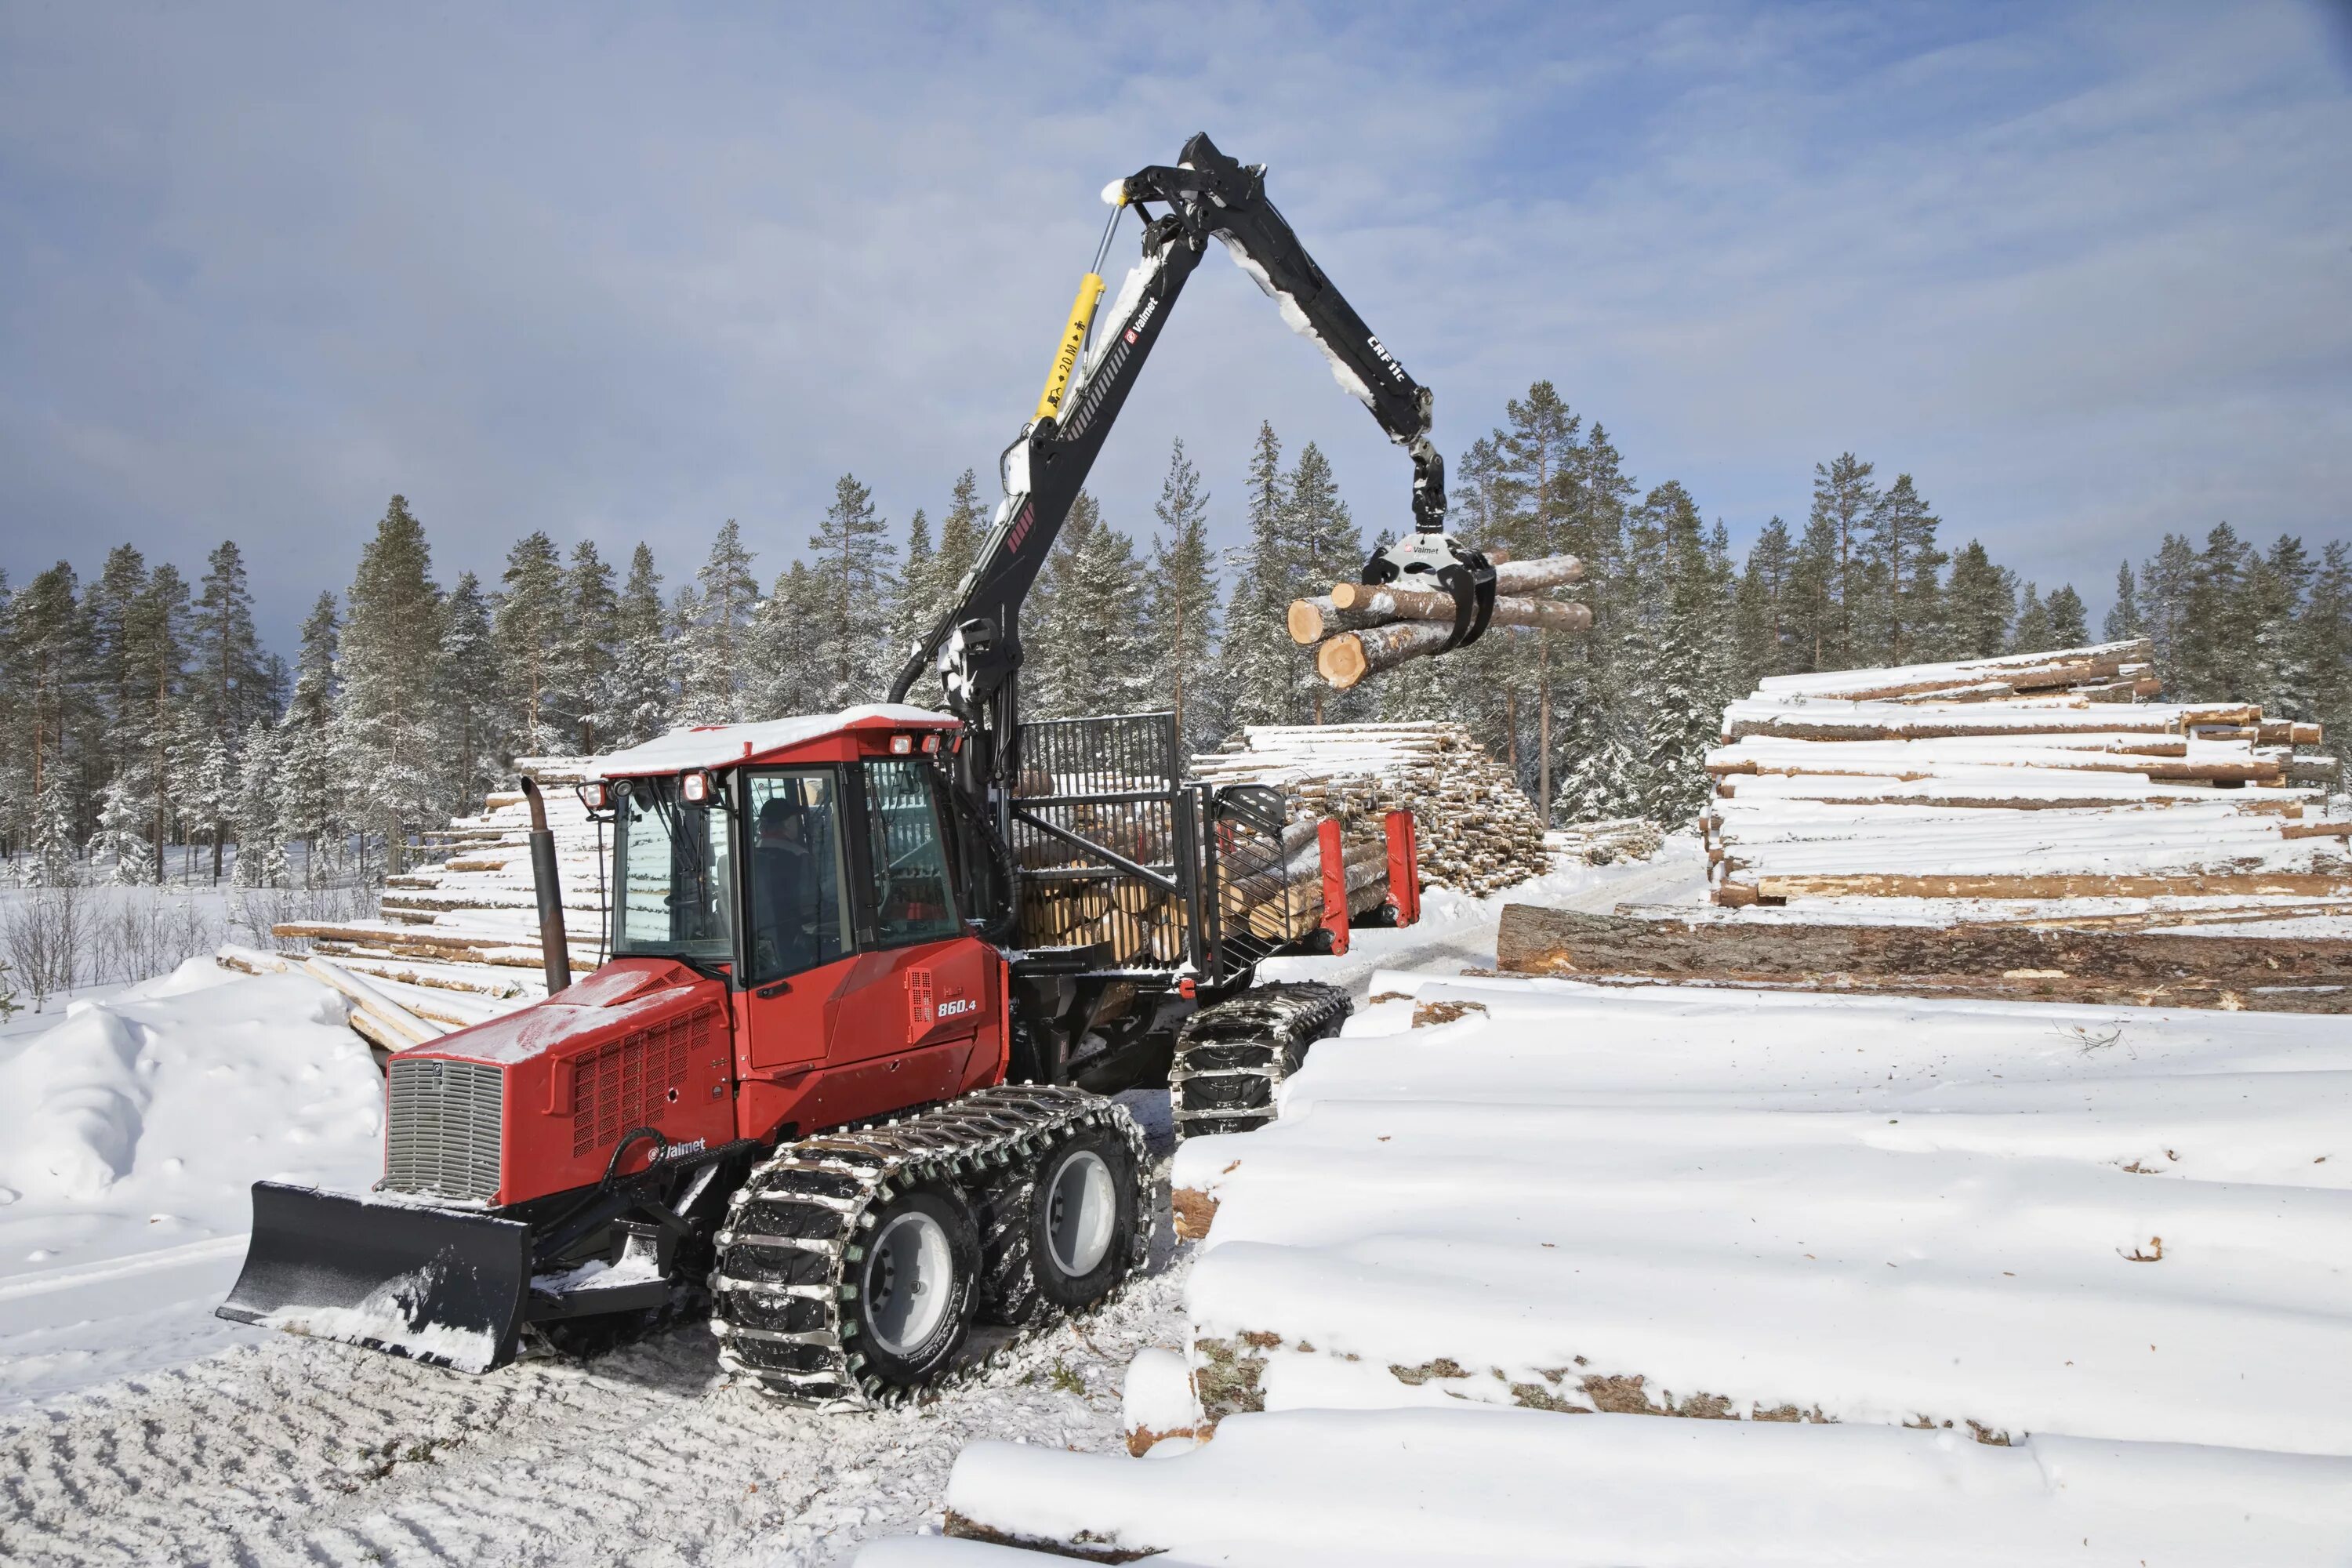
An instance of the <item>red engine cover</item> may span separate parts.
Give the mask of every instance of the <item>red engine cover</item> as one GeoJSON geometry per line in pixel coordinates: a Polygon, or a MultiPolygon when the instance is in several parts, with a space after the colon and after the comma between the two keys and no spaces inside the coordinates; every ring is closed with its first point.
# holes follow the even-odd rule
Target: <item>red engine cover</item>
{"type": "MultiPolygon", "coordinates": [[[[637,1127],[652,1127],[675,1148],[713,1147],[735,1136],[729,1019],[723,986],[669,959],[624,959],[612,962],[548,1001],[399,1053],[397,1059],[438,1059],[494,1065],[502,1070],[504,1086],[499,1204],[512,1204],[601,1180],[620,1137],[637,1127]]],[[[649,1141],[629,1151],[627,1169],[641,1169],[654,1152],[649,1141]]]]}

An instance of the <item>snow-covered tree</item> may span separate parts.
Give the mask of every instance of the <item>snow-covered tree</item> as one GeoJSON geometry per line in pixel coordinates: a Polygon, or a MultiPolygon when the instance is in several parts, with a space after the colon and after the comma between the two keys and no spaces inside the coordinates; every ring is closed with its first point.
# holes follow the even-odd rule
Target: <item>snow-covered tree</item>
{"type": "Polygon", "coordinates": [[[235,864],[234,885],[240,888],[284,888],[291,881],[281,832],[282,814],[278,785],[280,736],[265,722],[257,719],[243,737],[236,788],[235,819],[239,848],[235,864]]]}
{"type": "Polygon", "coordinates": [[[1995,566],[1980,542],[1971,540],[1954,553],[1951,572],[1945,590],[1946,608],[1944,622],[1948,641],[1941,651],[1946,658],[1958,660],[1997,657],[2010,646],[2010,630],[2016,610],[2014,577],[2007,569],[1995,566]]]}
{"type": "Polygon", "coordinates": [[[2084,646],[2089,642],[2086,608],[2079,594],[2069,584],[2063,584],[2050,594],[2045,602],[2045,610],[2049,616],[2055,647],[2072,647],[2084,646]]]}
{"type": "Polygon", "coordinates": [[[446,783],[442,799],[452,816],[477,812],[495,776],[504,773],[509,755],[504,707],[510,689],[502,666],[503,656],[490,608],[474,573],[463,573],[444,601],[440,646],[441,689],[436,706],[436,753],[446,783]]]}
{"type": "Polygon", "coordinates": [[[743,545],[738,523],[730,518],[722,524],[693,586],[680,591],[676,614],[683,685],[678,718],[687,723],[727,723],[749,717],[746,683],[754,672],[749,668],[749,626],[761,594],[751,569],[755,555],[743,545]]]}
{"type": "Polygon", "coordinates": [[[2009,651],[2022,653],[2052,650],[2057,647],[2051,616],[2039,593],[2037,584],[2028,580],[2018,604],[2018,612],[2011,635],[2009,651]]]}
{"type": "Polygon", "coordinates": [[[1147,622],[1146,654],[1154,690],[1164,693],[1177,718],[1181,743],[1187,753],[1209,749],[1222,738],[1225,727],[1216,687],[1217,583],[1214,555],[1208,539],[1207,496],[1180,437],[1172,445],[1170,464],[1154,512],[1158,527],[1153,543],[1147,622]]]}
{"type": "Polygon", "coordinates": [[[154,881],[153,847],[144,833],[151,811],[132,769],[126,768],[101,790],[98,828],[87,846],[92,861],[109,867],[107,880],[117,885],[142,885],[154,881]]]}
{"type": "Polygon", "coordinates": [[[819,628],[826,643],[829,668],[824,689],[815,694],[821,711],[879,700],[886,692],[902,650],[891,635],[888,614],[895,589],[895,555],[886,522],[875,509],[869,489],[845,473],[836,482],[834,500],[808,542],[809,567],[824,591],[819,628]]]}
{"type": "Polygon", "coordinates": [[[1922,662],[1934,644],[1940,619],[1940,573],[1949,557],[1936,543],[1940,521],[1918,493],[1911,475],[1901,472],[1867,513],[1865,548],[1873,612],[1866,619],[1876,630],[1869,658],[1893,664],[1922,662]]]}
{"type": "Polygon", "coordinates": [[[666,634],[660,577],[648,545],[639,542],[633,552],[629,573],[614,606],[614,659],[592,717],[603,746],[618,747],[636,743],[663,732],[668,726],[675,700],[671,674],[672,650],[666,634]]]}
{"type": "Polygon", "coordinates": [[[2143,616],[2138,605],[2136,578],[2128,560],[2118,566],[2115,599],[2105,619],[2102,637],[2108,641],[2125,640],[2143,634],[2143,616]]]}
{"type": "Polygon", "coordinates": [[[597,718],[603,694],[609,685],[616,655],[615,618],[618,604],[611,565],[604,562],[593,541],[583,540],[575,546],[564,575],[562,625],[557,653],[555,685],[562,695],[566,734],[562,744],[588,755],[604,746],[597,718]]]}
{"type": "Polygon", "coordinates": [[[364,829],[381,837],[388,871],[403,868],[409,831],[440,821],[432,744],[442,619],[440,593],[430,576],[430,552],[423,529],[402,497],[395,494],[363,552],[348,597],[340,671],[343,696],[332,726],[338,771],[364,829]]]}
{"type": "Polygon", "coordinates": [[[1246,539],[1226,557],[1225,576],[1231,586],[1223,618],[1220,685],[1229,702],[1228,727],[1301,721],[1305,712],[1294,675],[1300,658],[1284,626],[1287,603],[1297,591],[1290,581],[1287,541],[1288,486],[1281,466],[1281,444],[1270,424],[1262,423],[1250,462],[1244,499],[1246,539]]]}
{"type": "Polygon", "coordinates": [[[566,632],[566,608],[562,566],[556,548],[547,533],[535,531],[516,542],[509,552],[493,616],[498,661],[507,700],[509,744],[516,754],[544,755],[560,746],[562,700],[556,683],[566,632]]]}

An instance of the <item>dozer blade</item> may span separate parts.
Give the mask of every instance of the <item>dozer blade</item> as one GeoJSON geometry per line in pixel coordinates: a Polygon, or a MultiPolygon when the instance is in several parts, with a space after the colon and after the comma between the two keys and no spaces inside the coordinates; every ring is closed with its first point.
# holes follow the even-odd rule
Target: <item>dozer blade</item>
{"type": "Polygon", "coordinates": [[[527,1225],[483,1214],[391,1203],[262,1181],[253,1187],[254,1224],[246,1265],[228,1300],[215,1312],[225,1319],[351,1343],[477,1374],[504,1364],[515,1356],[530,1279],[530,1232],[527,1225]]]}

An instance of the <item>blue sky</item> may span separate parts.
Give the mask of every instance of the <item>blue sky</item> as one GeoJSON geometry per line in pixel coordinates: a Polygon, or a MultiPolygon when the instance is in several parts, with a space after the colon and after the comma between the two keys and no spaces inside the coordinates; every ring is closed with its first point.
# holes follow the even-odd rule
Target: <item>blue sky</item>
{"type": "MultiPolygon", "coordinates": [[[[193,568],[221,536],[243,542],[277,646],[320,587],[342,587],[387,494],[404,491],[432,533],[441,576],[495,569],[520,532],[654,545],[674,586],[731,515],[772,572],[801,548],[839,472],[856,471],[898,523],[1001,449],[1026,414],[1100,224],[1099,187],[1207,129],[1231,154],[1270,163],[1269,188],[1325,268],[1438,400],[1440,447],[1455,454],[1538,376],[1607,426],[1643,484],[1676,477],[1743,542],[1769,514],[1802,517],[1813,463],[1846,449],[1916,477],[1956,542],[1975,535],[2022,574],[2105,603],[2116,563],[2168,529],[2352,538],[2352,27],[2346,5],[1230,5],[1082,7],[0,6],[0,563],[17,582],[62,554],[87,573],[120,540],[193,568]]],[[[1175,435],[1203,466],[1228,539],[1256,422],[1325,447],[1365,531],[1405,520],[1408,465],[1236,270],[1210,258],[1097,472],[1108,515],[1140,532],[1175,435]]]]}

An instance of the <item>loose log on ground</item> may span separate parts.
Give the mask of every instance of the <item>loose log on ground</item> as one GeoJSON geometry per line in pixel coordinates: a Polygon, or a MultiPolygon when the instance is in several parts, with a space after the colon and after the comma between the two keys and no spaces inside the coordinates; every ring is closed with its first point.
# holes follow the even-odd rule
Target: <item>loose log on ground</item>
{"type": "Polygon", "coordinates": [[[2352,1012],[2352,940],[2282,937],[2208,937],[2145,932],[2112,933],[1984,923],[1936,927],[1687,922],[1595,915],[1514,903],[1503,910],[1497,938],[1497,965],[1512,972],[1841,986],[1900,992],[1909,982],[1938,994],[2246,1007],[2279,1011],[2352,1012]]]}

